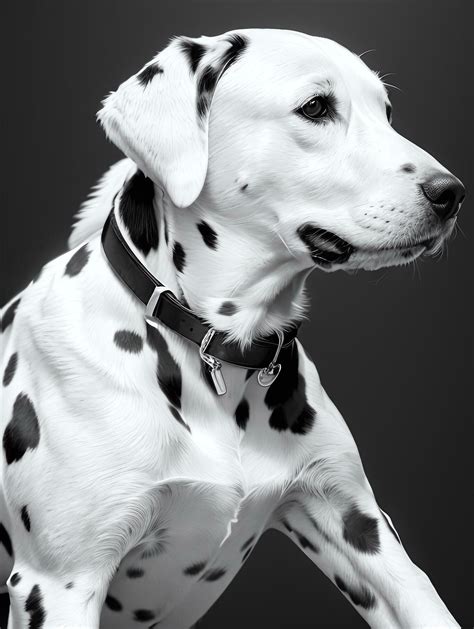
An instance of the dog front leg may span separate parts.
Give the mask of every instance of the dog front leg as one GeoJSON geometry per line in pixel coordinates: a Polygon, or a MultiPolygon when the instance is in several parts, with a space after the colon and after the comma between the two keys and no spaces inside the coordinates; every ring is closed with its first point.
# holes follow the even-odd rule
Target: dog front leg
{"type": "Polygon", "coordinates": [[[389,517],[380,510],[364,472],[356,445],[344,420],[322,388],[315,367],[308,357],[301,353],[300,372],[305,378],[307,401],[315,411],[315,422],[310,431],[298,439],[306,452],[305,461],[298,473],[289,484],[274,515],[273,526],[291,538],[332,581],[371,627],[385,629],[445,628],[459,626],[438,595],[426,574],[413,564],[403,547],[389,517]]]}
{"type": "Polygon", "coordinates": [[[360,475],[351,453],[345,453],[341,461],[318,460],[302,478],[300,487],[289,491],[280,505],[273,526],[287,535],[324,572],[371,627],[383,629],[447,628],[459,626],[437,594],[429,579],[408,557],[388,516],[379,509],[371,492],[364,482],[358,486],[350,478],[350,474],[360,475]]]}

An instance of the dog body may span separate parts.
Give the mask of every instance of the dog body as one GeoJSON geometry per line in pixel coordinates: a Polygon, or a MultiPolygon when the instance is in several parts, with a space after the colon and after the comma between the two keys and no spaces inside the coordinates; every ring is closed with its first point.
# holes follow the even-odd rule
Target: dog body
{"type": "MultiPolygon", "coordinates": [[[[45,265],[39,276],[3,310],[2,496],[0,500],[5,573],[11,598],[10,627],[105,627],[158,626],[165,629],[187,629],[203,615],[230,582],[263,533],[273,527],[290,537],[330,578],[372,627],[458,627],[425,575],[409,559],[388,516],[377,505],[347,425],[322,388],[316,368],[298,341],[281,353],[281,374],[268,389],[259,385],[256,373],[225,363],[226,396],[217,396],[205,372],[196,346],[159,324],[145,323],[143,306],[113,273],[101,250],[100,230],[111,207],[130,247],[156,277],[215,328],[246,348],[259,336],[295,323],[304,314],[304,280],[315,265],[327,270],[367,268],[406,263],[427,250],[434,250],[452,230],[455,217],[424,182],[439,172],[454,190],[457,180],[424,152],[396,134],[386,120],[386,95],[380,82],[359,59],[335,43],[287,31],[249,30],[214,38],[178,39],[108,98],[99,117],[108,134],[129,157],[113,167],[83,209],[70,241],[73,250],[45,265]]],[[[451,201],[459,207],[459,189],[451,201]]]]}

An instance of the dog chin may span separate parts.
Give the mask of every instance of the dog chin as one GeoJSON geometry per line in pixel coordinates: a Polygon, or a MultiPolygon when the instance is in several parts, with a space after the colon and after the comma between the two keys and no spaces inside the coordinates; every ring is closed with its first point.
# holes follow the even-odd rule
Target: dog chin
{"type": "Polygon", "coordinates": [[[382,245],[369,247],[345,240],[339,235],[316,226],[310,222],[301,226],[298,230],[298,234],[309,250],[315,266],[328,272],[342,269],[347,271],[364,270],[375,270],[385,267],[406,265],[422,255],[434,255],[441,250],[443,242],[451,234],[454,224],[435,235],[415,238],[409,243],[404,242],[384,243],[382,245]]]}
{"type": "Polygon", "coordinates": [[[427,251],[426,246],[420,245],[414,247],[400,250],[396,249],[385,249],[379,252],[373,251],[366,251],[362,249],[357,251],[343,268],[348,271],[355,270],[359,270],[374,271],[381,268],[406,265],[410,263],[427,251]]]}
{"type": "Polygon", "coordinates": [[[335,260],[330,263],[325,262],[321,263],[318,259],[313,258],[316,265],[322,269],[329,272],[337,270],[353,271],[362,270],[373,271],[382,268],[407,265],[421,256],[433,256],[441,252],[443,244],[452,232],[452,228],[445,232],[418,242],[410,246],[393,245],[392,247],[386,246],[379,248],[368,248],[351,245],[351,251],[347,259],[335,260]]]}
{"type": "Polygon", "coordinates": [[[431,256],[435,255],[441,251],[444,242],[449,234],[443,234],[425,240],[411,246],[405,247],[396,246],[383,248],[378,250],[372,249],[356,248],[349,260],[338,267],[348,271],[361,270],[373,271],[382,268],[407,265],[421,256],[431,256]]]}

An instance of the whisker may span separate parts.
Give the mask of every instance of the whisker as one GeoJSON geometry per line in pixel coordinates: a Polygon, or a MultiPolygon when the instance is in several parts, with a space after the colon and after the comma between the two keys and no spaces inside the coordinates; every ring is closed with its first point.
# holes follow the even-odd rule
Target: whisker
{"type": "Polygon", "coordinates": [[[297,257],[293,251],[291,251],[291,250],[284,239],[281,235],[276,229],[277,228],[273,227],[274,233],[276,234],[283,244],[292,257],[295,258],[297,257]]]}
{"type": "Polygon", "coordinates": [[[403,90],[397,86],[393,85],[394,84],[387,83],[383,81],[383,85],[387,87],[389,87],[399,91],[401,93],[403,93],[403,90]]]}
{"type": "Polygon", "coordinates": [[[375,52],[377,50],[375,49],[369,49],[367,50],[357,56],[359,56],[359,58],[361,58],[365,55],[371,52],[375,52]]]}
{"type": "Polygon", "coordinates": [[[416,270],[416,274],[419,280],[421,280],[421,272],[418,258],[415,258],[414,263],[414,267],[416,270]]]}
{"type": "Polygon", "coordinates": [[[394,76],[397,74],[394,72],[388,72],[379,77],[379,78],[383,83],[384,78],[388,77],[389,76],[394,76]]]}
{"type": "Polygon", "coordinates": [[[463,237],[467,239],[467,235],[466,234],[461,227],[460,222],[459,224],[459,219],[458,219],[455,224],[456,232],[459,231],[463,237]]]}
{"type": "Polygon", "coordinates": [[[373,283],[376,285],[380,284],[387,276],[389,272],[390,271],[385,271],[387,272],[382,273],[380,277],[375,279],[373,283]]]}

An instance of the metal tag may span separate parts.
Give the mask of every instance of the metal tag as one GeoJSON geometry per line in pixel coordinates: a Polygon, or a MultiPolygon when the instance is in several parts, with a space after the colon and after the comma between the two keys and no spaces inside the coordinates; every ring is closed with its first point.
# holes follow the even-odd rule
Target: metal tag
{"type": "Polygon", "coordinates": [[[282,364],[278,363],[262,369],[258,373],[257,378],[259,385],[263,387],[267,387],[271,385],[277,378],[281,371],[281,365],[282,364]]]}
{"type": "Polygon", "coordinates": [[[210,372],[213,383],[215,388],[218,395],[225,395],[227,391],[226,385],[223,376],[220,365],[210,367],[210,372]]]}

